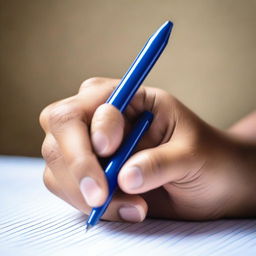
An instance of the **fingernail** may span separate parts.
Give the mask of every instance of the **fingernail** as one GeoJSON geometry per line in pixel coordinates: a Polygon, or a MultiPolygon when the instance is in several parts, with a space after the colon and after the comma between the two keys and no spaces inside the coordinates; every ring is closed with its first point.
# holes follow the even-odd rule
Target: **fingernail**
{"type": "Polygon", "coordinates": [[[105,152],[108,146],[108,140],[106,136],[101,132],[96,132],[92,134],[92,138],[94,147],[97,152],[97,153],[101,154],[105,152]]]}
{"type": "Polygon", "coordinates": [[[81,180],[80,185],[80,190],[84,198],[90,207],[91,206],[97,206],[101,197],[102,192],[99,186],[93,178],[89,177],[85,177],[81,180]]]}
{"type": "Polygon", "coordinates": [[[136,189],[140,187],[143,183],[143,178],[142,173],[140,168],[136,166],[132,166],[134,167],[130,167],[124,170],[125,176],[125,186],[129,189],[136,189]]]}
{"type": "Polygon", "coordinates": [[[141,207],[129,206],[124,206],[119,209],[119,214],[122,219],[126,221],[133,222],[141,222],[144,218],[143,209],[138,209],[141,207]]]}

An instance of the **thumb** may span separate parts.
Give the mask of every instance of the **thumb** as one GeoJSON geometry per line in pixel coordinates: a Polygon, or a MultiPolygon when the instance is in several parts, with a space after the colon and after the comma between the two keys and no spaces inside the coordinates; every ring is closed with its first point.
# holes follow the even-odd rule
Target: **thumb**
{"type": "Polygon", "coordinates": [[[99,106],[96,110],[93,116],[91,124],[91,130],[92,142],[94,149],[98,155],[103,157],[108,156],[114,153],[122,141],[124,129],[124,119],[120,111],[113,106],[109,104],[105,103],[105,104],[99,106]]]}
{"type": "Polygon", "coordinates": [[[135,154],[128,160],[120,171],[118,178],[119,187],[125,192],[130,194],[134,194],[143,193],[159,187],[170,182],[174,182],[179,180],[183,178],[187,173],[190,169],[193,162],[194,162],[191,156],[191,154],[187,154],[184,150],[180,145],[174,145],[172,142],[167,144],[163,144],[155,148],[143,150],[135,154]]]}

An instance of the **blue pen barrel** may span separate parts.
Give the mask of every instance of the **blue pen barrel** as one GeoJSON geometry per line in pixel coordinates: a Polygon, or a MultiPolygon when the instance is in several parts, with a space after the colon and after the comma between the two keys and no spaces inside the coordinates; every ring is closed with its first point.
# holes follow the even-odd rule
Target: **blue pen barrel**
{"type": "Polygon", "coordinates": [[[167,43],[173,26],[172,22],[167,21],[150,37],[145,45],[134,61],[129,69],[126,73],[117,87],[111,95],[107,101],[107,103],[110,103],[122,112],[123,112],[131,100],[141,84],[144,80],[151,69],[152,68],[164,49],[167,43]]]}
{"type": "Polygon", "coordinates": [[[134,126],[132,130],[129,134],[125,139],[122,144],[118,150],[113,156],[105,169],[105,173],[108,183],[109,195],[105,203],[101,207],[93,208],[91,213],[87,221],[87,223],[91,225],[95,225],[104,213],[110,202],[114,194],[117,187],[117,177],[120,170],[123,165],[131,155],[136,146],[141,138],[145,132],[149,127],[153,119],[153,115],[150,111],[145,111],[141,116],[134,126]]]}

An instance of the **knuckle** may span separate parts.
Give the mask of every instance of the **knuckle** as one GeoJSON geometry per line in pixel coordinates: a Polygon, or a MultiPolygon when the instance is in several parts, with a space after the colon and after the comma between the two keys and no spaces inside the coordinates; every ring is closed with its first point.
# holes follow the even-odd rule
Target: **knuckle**
{"type": "Polygon", "coordinates": [[[48,165],[50,166],[54,164],[61,156],[62,155],[58,152],[57,147],[55,144],[51,145],[47,142],[44,142],[42,146],[41,152],[43,157],[48,165]]]}
{"type": "Polygon", "coordinates": [[[92,77],[88,79],[87,79],[84,81],[82,83],[80,87],[79,91],[81,91],[86,88],[90,86],[94,86],[102,83],[103,79],[104,78],[98,77],[92,77]]]}
{"type": "Polygon", "coordinates": [[[42,128],[45,129],[46,129],[46,125],[47,123],[49,110],[50,106],[48,106],[44,108],[41,112],[39,116],[39,122],[42,128]]]}
{"type": "Polygon", "coordinates": [[[89,85],[96,85],[102,83],[103,80],[105,80],[101,77],[92,77],[88,79],[83,82],[89,85]]]}
{"type": "Polygon", "coordinates": [[[53,181],[53,177],[49,169],[47,168],[46,167],[43,175],[43,181],[46,188],[53,193],[55,193],[55,189],[56,191],[54,184],[56,183],[54,182],[53,181]]]}
{"type": "Polygon", "coordinates": [[[164,103],[169,103],[167,104],[171,103],[171,105],[176,103],[177,102],[179,101],[170,93],[160,88],[153,88],[155,96],[156,94],[157,96],[157,98],[161,99],[161,103],[163,104],[164,103]]]}
{"type": "Polygon", "coordinates": [[[62,125],[76,118],[78,118],[81,116],[81,112],[79,108],[73,103],[72,102],[68,103],[62,102],[64,103],[60,103],[51,109],[48,114],[48,119],[50,126],[61,125],[62,125]]]}
{"type": "Polygon", "coordinates": [[[164,100],[165,99],[166,99],[168,103],[169,101],[172,106],[176,106],[178,103],[178,101],[176,97],[175,98],[172,94],[166,93],[168,92],[163,91],[162,95],[164,100]]]}
{"type": "Polygon", "coordinates": [[[153,89],[157,92],[156,93],[162,96],[163,95],[168,95],[168,93],[164,90],[160,88],[155,88],[153,89]]]}

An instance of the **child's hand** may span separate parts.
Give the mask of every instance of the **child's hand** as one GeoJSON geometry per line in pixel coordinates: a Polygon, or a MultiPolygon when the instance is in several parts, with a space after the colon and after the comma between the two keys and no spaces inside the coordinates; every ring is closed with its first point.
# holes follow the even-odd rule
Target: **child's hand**
{"type": "Polygon", "coordinates": [[[42,153],[47,165],[45,170],[44,181],[49,190],[78,209],[89,215],[90,207],[99,206],[104,203],[108,193],[106,179],[96,156],[104,157],[109,156],[117,150],[129,127],[141,112],[148,110],[154,113],[154,120],[149,130],[143,138],[136,153],[128,160],[119,173],[118,180],[121,190],[117,192],[103,217],[110,220],[125,220],[135,222],[141,221],[148,215],[153,217],[196,220],[202,220],[236,216],[255,216],[256,210],[255,183],[256,185],[255,154],[256,150],[254,145],[249,145],[211,127],[200,119],[176,99],[160,89],[145,87],[141,87],[123,115],[111,105],[104,103],[119,81],[103,78],[88,79],[83,83],[78,94],[74,96],[50,105],[41,112],[40,121],[42,126],[46,133],[46,137],[42,147],[42,153]]]}

